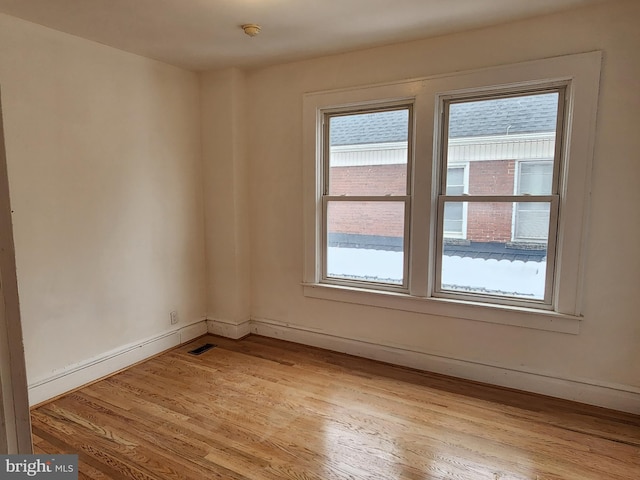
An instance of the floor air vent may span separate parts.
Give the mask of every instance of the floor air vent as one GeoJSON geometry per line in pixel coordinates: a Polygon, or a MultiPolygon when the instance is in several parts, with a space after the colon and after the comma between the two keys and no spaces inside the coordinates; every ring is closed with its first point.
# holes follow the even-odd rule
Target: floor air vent
{"type": "Polygon", "coordinates": [[[216,347],[216,345],[214,344],[207,343],[193,350],[187,352],[190,354],[195,355],[199,355],[211,349],[216,347]]]}

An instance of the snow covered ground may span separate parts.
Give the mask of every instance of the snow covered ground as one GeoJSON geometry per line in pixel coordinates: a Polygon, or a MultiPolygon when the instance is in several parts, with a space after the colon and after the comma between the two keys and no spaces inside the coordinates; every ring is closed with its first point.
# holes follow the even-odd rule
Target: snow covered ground
{"type": "MultiPolygon", "coordinates": [[[[442,284],[445,289],[458,291],[522,297],[533,299],[544,299],[546,262],[529,262],[488,259],[490,260],[444,256],[442,264],[442,284]]],[[[390,251],[333,247],[328,247],[328,276],[343,278],[352,278],[396,284],[402,284],[403,268],[403,253],[390,251]]]]}

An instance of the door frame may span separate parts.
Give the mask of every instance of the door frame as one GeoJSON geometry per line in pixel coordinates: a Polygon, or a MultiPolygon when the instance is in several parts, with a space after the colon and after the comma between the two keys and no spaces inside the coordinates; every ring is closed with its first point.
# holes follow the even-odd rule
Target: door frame
{"type": "Polygon", "coordinates": [[[33,453],[28,392],[19,302],[11,210],[2,113],[1,94],[0,96],[0,453],[17,454],[29,454],[33,453]]]}

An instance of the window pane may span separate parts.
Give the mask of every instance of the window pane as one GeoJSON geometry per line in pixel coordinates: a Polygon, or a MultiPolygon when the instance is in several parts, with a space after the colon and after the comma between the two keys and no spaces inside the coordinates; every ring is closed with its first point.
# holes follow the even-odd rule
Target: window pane
{"type": "Polygon", "coordinates": [[[327,277],[399,285],[403,285],[404,265],[404,202],[369,202],[329,201],[327,205],[327,277]]]}
{"type": "Polygon", "coordinates": [[[329,183],[328,194],[333,195],[407,195],[407,174],[409,109],[395,110],[336,116],[329,117],[329,183]]]}
{"type": "Polygon", "coordinates": [[[544,300],[546,274],[547,240],[549,225],[550,203],[506,202],[445,202],[445,211],[452,204],[462,203],[467,210],[467,241],[463,243],[455,243],[447,242],[447,235],[443,240],[443,248],[441,268],[441,290],[446,291],[537,300],[544,300]],[[538,236],[533,243],[514,242],[513,211],[526,212],[521,221],[520,233],[534,234],[538,236]]]}
{"type": "Polygon", "coordinates": [[[552,192],[553,161],[545,162],[521,162],[519,171],[518,194],[546,195],[553,193],[552,192]]]}
{"type": "Polygon", "coordinates": [[[550,213],[550,207],[548,203],[540,203],[536,202],[526,203],[516,203],[515,230],[513,239],[524,241],[547,242],[550,213]]]}
{"type": "Polygon", "coordinates": [[[538,190],[542,193],[551,193],[553,163],[520,163],[524,168],[519,182],[515,182],[516,161],[554,158],[559,94],[554,93],[530,94],[513,97],[459,102],[449,104],[447,168],[454,167],[456,163],[469,162],[468,191],[469,195],[513,195],[519,183],[523,193],[533,193],[538,190]]]}
{"type": "Polygon", "coordinates": [[[447,195],[460,195],[465,193],[464,186],[464,167],[450,167],[447,169],[446,190],[447,195]]]}
{"type": "Polygon", "coordinates": [[[463,234],[463,218],[464,208],[462,202],[448,202],[445,204],[444,215],[444,232],[445,238],[449,237],[458,238],[463,234]]]}

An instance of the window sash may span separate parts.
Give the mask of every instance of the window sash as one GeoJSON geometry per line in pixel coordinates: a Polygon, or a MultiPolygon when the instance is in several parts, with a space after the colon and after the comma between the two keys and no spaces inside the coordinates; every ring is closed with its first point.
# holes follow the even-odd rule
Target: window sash
{"type": "Polygon", "coordinates": [[[414,104],[405,102],[400,103],[392,102],[374,106],[372,105],[366,105],[361,108],[326,110],[322,112],[322,134],[323,138],[322,149],[322,191],[323,195],[329,195],[330,191],[331,148],[330,141],[330,122],[331,118],[372,113],[380,113],[398,110],[407,110],[408,114],[407,150],[406,173],[406,194],[411,196],[412,188],[411,176],[413,161],[413,150],[412,146],[413,138],[414,112],[413,114],[414,104]]]}
{"type": "Polygon", "coordinates": [[[489,93],[472,93],[456,95],[445,95],[439,96],[440,106],[440,151],[438,156],[440,176],[439,193],[446,192],[448,167],[456,167],[455,163],[449,164],[448,159],[449,129],[449,106],[453,104],[505,98],[512,98],[549,93],[558,93],[558,102],[555,133],[555,145],[553,163],[552,194],[558,194],[560,190],[561,165],[563,160],[565,113],[567,82],[562,82],[558,84],[529,89],[507,89],[489,93]]]}
{"type": "Polygon", "coordinates": [[[436,241],[434,282],[433,297],[456,299],[479,302],[488,302],[506,305],[523,306],[534,306],[538,308],[550,310],[554,308],[553,304],[557,235],[560,199],[558,195],[495,195],[491,196],[483,195],[439,195],[438,200],[437,215],[438,221],[437,226],[436,241]],[[465,293],[443,290],[442,285],[442,267],[444,244],[444,208],[446,202],[491,203],[546,203],[550,205],[550,213],[548,237],[544,296],[543,300],[530,299],[478,293],[465,293]]]}
{"type": "Polygon", "coordinates": [[[397,196],[349,196],[343,195],[339,196],[323,195],[322,200],[322,246],[321,259],[322,269],[320,282],[329,284],[367,288],[375,287],[376,289],[390,291],[394,291],[408,293],[409,287],[409,281],[410,261],[409,254],[411,206],[411,195],[397,196]],[[359,203],[364,202],[376,202],[383,203],[388,202],[399,203],[403,203],[404,207],[403,230],[403,278],[402,284],[396,285],[389,283],[331,277],[328,275],[328,249],[329,245],[328,218],[328,206],[329,202],[359,203]]]}

